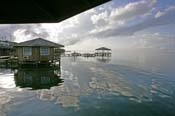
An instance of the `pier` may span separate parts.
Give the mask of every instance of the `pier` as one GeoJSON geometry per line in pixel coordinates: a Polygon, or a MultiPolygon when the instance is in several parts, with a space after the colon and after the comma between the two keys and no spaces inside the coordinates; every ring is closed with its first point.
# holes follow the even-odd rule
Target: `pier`
{"type": "Polygon", "coordinates": [[[14,57],[6,56],[0,56],[0,68],[17,68],[19,66],[18,59],[14,57]]]}
{"type": "Polygon", "coordinates": [[[105,47],[101,47],[96,49],[94,50],[96,51],[91,52],[93,51],[89,52],[81,53],[74,51],[73,52],[69,51],[65,51],[65,53],[61,56],[68,57],[80,57],[78,56],[85,57],[111,57],[112,53],[111,54],[112,50],[110,49],[105,47]]]}

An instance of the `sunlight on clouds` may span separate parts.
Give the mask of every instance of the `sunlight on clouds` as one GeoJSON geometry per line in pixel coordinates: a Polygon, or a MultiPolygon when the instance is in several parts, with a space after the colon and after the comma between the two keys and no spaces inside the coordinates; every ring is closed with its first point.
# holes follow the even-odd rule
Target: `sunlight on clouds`
{"type": "Polygon", "coordinates": [[[166,12],[174,11],[175,13],[175,6],[171,6],[167,8],[162,11],[158,11],[155,16],[155,18],[158,18],[166,14],[168,13],[166,12]]]}
{"type": "Polygon", "coordinates": [[[85,15],[94,14],[98,12],[94,9],[96,8],[93,8],[84,12],[85,15]]]}
{"type": "Polygon", "coordinates": [[[104,12],[96,14],[92,16],[91,15],[91,19],[93,23],[94,24],[99,23],[97,22],[101,19],[106,20],[108,19],[108,16],[107,11],[104,11],[104,12]]]}
{"type": "MultiPolygon", "coordinates": [[[[119,29],[120,32],[120,28],[127,27],[129,26],[129,23],[136,23],[135,21],[137,17],[138,16],[140,16],[140,18],[145,18],[149,14],[150,16],[150,11],[152,11],[152,7],[155,5],[156,1],[157,0],[150,0],[144,1],[146,0],[140,0],[142,1],[138,1],[129,3],[122,7],[119,7],[111,9],[110,12],[107,12],[107,8],[104,12],[98,13],[97,13],[91,16],[91,19],[93,23],[95,26],[96,27],[89,32],[93,34],[95,33],[99,33],[104,31],[113,30],[119,29]],[[134,21],[131,21],[131,19],[135,19],[134,21]],[[102,26],[99,26],[100,25],[102,26]]],[[[121,30],[122,32],[123,34],[125,30],[121,30]]]]}
{"type": "Polygon", "coordinates": [[[123,7],[118,8],[114,9],[113,10],[110,15],[110,17],[116,20],[127,20],[136,16],[145,14],[146,13],[150,10],[151,10],[152,6],[156,3],[156,0],[150,0],[144,1],[146,0],[140,0],[142,1],[134,2],[130,3],[126,5],[123,7]]]}
{"type": "Polygon", "coordinates": [[[51,23],[52,24],[46,23],[42,24],[42,27],[47,29],[49,32],[53,32],[54,34],[54,32],[59,33],[63,32],[65,29],[72,28],[76,26],[77,24],[78,26],[79,21],[78,20],[78,16],[74,16],[74,17],[68,19],[62,22],[58,23],[53,23],[55,24],[51,23]]]}
{"type": "Polygon", "coordinates": [[[14,41],[17,42],[22,42],[28,40],[32,39],[31,38],[31,35],[27,35],[23,32],[25,32],[25,29],[21,29],[23,30],[19,29],[17,30],[13,33],[13,34],[15,38],[14,41]]]}

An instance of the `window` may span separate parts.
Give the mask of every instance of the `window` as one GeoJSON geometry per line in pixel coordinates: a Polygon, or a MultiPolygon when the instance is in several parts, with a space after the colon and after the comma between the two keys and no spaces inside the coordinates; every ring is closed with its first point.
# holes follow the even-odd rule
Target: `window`
{"type": "Polygon", "coordinates": [[[24,46],[23,51],[24,56],[28,56],[32,55],[32,48],[30,47],[25,47],[24,46]]]}
{"type": "Polygon", "coordinates": [[[41,47],[40,50],[40,55],[49,55],[49,49],[46,47],[41,47]]]}

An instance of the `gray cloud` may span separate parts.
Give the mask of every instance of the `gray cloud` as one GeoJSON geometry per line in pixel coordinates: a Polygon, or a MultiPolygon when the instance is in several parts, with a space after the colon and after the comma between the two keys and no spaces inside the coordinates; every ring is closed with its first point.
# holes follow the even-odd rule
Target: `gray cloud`
{"type": "Polygon", "coordinates": [[[93,34],[93,36],[101,38],[111,37],[112,36],[125,35],[125,36],[134,34],[135,32],[143,30],[148,28],[164,25],[171,24],[175,24],[175,10],[170,10],[172,11],[165,12],[167,13],[163,15],[158,17],[157,18],[153,17],[137,24],[131,26],[127,26],[127,25],[123,27],[118,28],[114,28],[103,31],[93,34]]]}
{"type": "Polygon", "coordinates": [[[43,28],[42,29],[41,24],[36,24],[34,25],[25,25],[21,28],[19,29],[25,29],[24,33],[26,34],[24,35],[31,35],[31,37],[40,37],[47,38],[49,35],[45,28],[43,28]],[[36,30],[37,28],[38,32],[36,30]]]}
{"type": "Polygon", "coordinates": [[[141,0],[141,1],[130,3],[123,7],[114,9],[110,14],[111,18],[113,18],[113,20],[124,20],[132,18],[137,16],[142,15],[150,11],[153,7],[157,1],[158,0],[141,0]]]}
{"type": "Polygon", "coordinates": [[[13,41],[16,37],[13,35],[15,31],[20,30],[24,30],[24,33],[26,36],[29,35],[32,37],[31,39],[33,39],[34,36],[35,37],[43,37],[45,38],[49,36],[48,31],[47,33],[46,29],[42,28],[41,24],[8,24],[4,25],[0,25],[0,40],[7,40],[11,41],[9,40],[13,41]]]}

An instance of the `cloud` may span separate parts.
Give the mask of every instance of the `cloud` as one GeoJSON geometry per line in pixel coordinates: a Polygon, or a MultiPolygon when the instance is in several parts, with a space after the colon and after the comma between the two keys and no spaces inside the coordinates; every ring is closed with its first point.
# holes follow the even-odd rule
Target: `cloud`
{"type": "Polygon", "coordinates": [[[169,6],[169,7],[165,9],[162,11],[158,11],[155,16],[155,18],[158,18],[162,16],[167,14],[168,12],[175,11],[175,6],[169,6]]]}
{"type": "Polygon", "coordinates": [[[137,24],[132,25],[130,26],[126,25],[122,27],[118,28],[118,27],[110,29],[96,33],[94,33],[94,36],[97,37],[102,38],[114,36],[123,35],[127,36],[130,35],[134,34],[134,33],[148,28],[160,26],[165,25],[171,24],[175,24],[175,12],[174,14],[175,10],[174,7],[170,7],[172,8],[165,9],[162,15],[158,17],[153,17],[143,21],[137,24]]]}
{"type": "Polygon", "coordinates": [[[118,21],[120,22],[126,20],[128,20],[135,17],[140,15],[144,15],[144,14],[149,12],[155,4],[156,2],[156,0],[142,0],[140,1],[129,3],[122,7],[110,9],[109,13],[108,10],[109,9],[103,10],[105,11],[100,13],[98,12],[95,14],[91,16],[91,21],[92,19],[93,24],[99,25],[98,23],[102,22],[106,22],[106,24],[108,24],[107,22],[118,22],[118,21]]]}
{"type": "Polygon", "coordinates": [[[25,42],[26,38],[26,37],[30,36],[31,38],[31,39],[35,37],[42,37],[46,38],[48,37],[48,33],[45,29],[41,27],[41,24],[7,24],[5,25],[0,25],[0,37],[1,37],[0,39],[3,40],[7,40],[12,41],[19,40],[17,39],[24,40],[25,42]]]}
{"type": "Polygon", "coordinates": [[[20,42],[25,41],[31,39],[37,38],[39,37],[44,38],[48,38],[49,36],[49,34],[45,28],[42,28],[41,24],[26,24],[28,25],[22,24],[24,25],[17,25],[17,29],[12,32],[13,34],[13,41],[20,42]]]}
{"type": "Polygon", "coordinates": [[[124,29],[130,26],[129,25],[137,24],[137,23],[142,21],[147,16],[151,14],[153,7],[156,3],[158,1],[154,0],[140,0],[142,1],[138,1],[129,3],[122,7],[113,8],[112,10],[111,7],[109,11],[109,9],[107,9],[100,13],[95,14],[91,16],[91,20],[95,28],[94,28],[89,32],[92,33],[97,33],[101,32],[105,34],[110,35],[111,32],[112,34],[113,29],[117,30],[116,35],[119,34],[124,34],[128,35],[128,33],[122,32],[126,30],[124,29]],[[109,30],[109,34],[108,32],[109,30]],[[138,20],[139,19],[141,20],[138,20]]]}
{"type": "Polygon", "coordinates": [[[141,1],[135,2],[127,4],[126,6],[114,9],[110,14],[110,17],[114,20],[124,20],[132,18],[137,16],[142,15],[146,13],[151,10],[151,9],[156,2],[156,0],[143,0],[141,1]]]}
{"type": "Polygon", "coordinates": [[[92,23],[94,24],[98,24],[99,22],[104,20],[104,22],[107,21],[108,17],[108,15],[107,11],[104,11],[104,12],[96,14],[91,16],[92,23]]]}
{"type": "MultiPolygon", "coordinates": [[[[175,20],[174,8],[173,6],[166,8],[160,12],[164,12],[162,13],[164,14],[158,17],[155,17],[155,11],[159,9],[154,9],[154,5],[155,5],[157,1],[155,0],[143,0],[141,1],[135,2],[127,4],[124,7],[116,8],[108,10],[109,9],[104,10],[103,8],[103,12],[98,12],[93,10],[93,12],[90,18],[94,27],[92,30],[89,30],[89,33],[84,33],[78,34],[77,38],[73,38],[69,41],[74,41],[67,45],[69,45],[78,43],[85,40],[85,39],[92,38],[104,39],[108,39],[112,37],[119,38],[123,39],[127,37],[124,37],[125,36],[129,37],[132,40],[131,35],[133,35],[137,32],[142,31],[149,28],[161,26],[171,24],[175,24],[175,20]],[[115,14],[115,18],[110,16],[114,16],[113,12],[116,12],[116,9],[119,9],[117,10],[121,12],[117,14],[115,14]],[[139,19],[138,16],[142,16],[139,19]],[[133,19],[134,20],[130,20],[128,19],[133,19]],[[116,23],[111,23],[111,22],[115,22],[116,23]],[[130,21],[124,21],[128,20],[130,21]]],[[[89,20],[88,18],[85,19],[89,20]]]]}
{"type": "Polygon", "coordinates": [[[32,39],[39,37],[47,39],[50,39],[54,41],[57,41],[57,35],[60,33],[64,33],[63,31],[70,28],[74,28],[79,22],[78,21],[78,17],[76,16],[59,23],[51,24],[8,24],[0,25],[0,40],[6,40],[20,42],[27,40],[32,39]]]}

